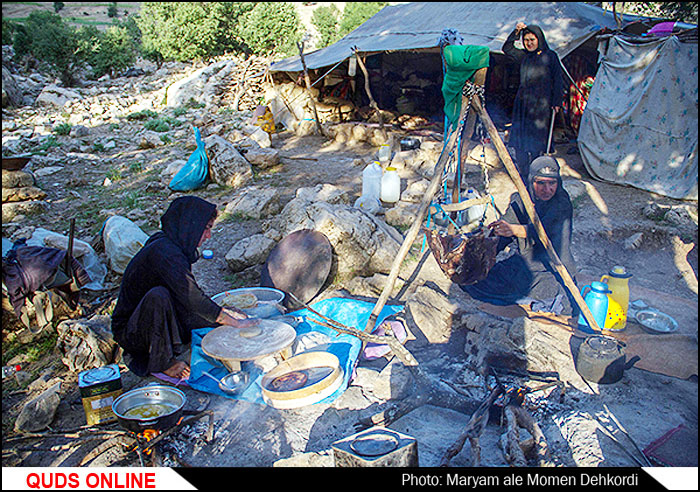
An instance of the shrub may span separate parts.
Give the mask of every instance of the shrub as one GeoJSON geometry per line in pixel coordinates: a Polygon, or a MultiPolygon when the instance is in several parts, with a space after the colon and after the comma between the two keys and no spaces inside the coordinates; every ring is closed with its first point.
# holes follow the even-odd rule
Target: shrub
{"type": "Polygon", "coordinates": [[[291,3],[271,2],[262,2],[256,4],[254,8],[246,14],[241,26],[241,37],[248,48],[254,53],[260,55],[272,55],[276,54],[289,55],[297,53],[296,42],[301,39],[300,24],[295,5],[291,3]]]}
{"type": "Polygon", "coordinates": [[[70,124],[66,123],[62,123],[58,125],[52,130],[58,135],[60,135],[64,136],[69,135],[72,127],[70,124]]]}
{"type": "Polygon", "coordinates": [[[113,75],[130,67],[134,64],[137,54],[137,49],[129,32],[126,27],[110,26],[99,38],[99,42],[95,47],[89,60],[93,68],[93,72],[94,76],[99,77],[108,73],[113,75]]]}
{"type": "Polygon", "coordinates": [[[329,46],[339,39],[338,32],[339,28],[338,23],[340,12],[334,4],[329,6],[320,6],[312,13],[312,24],[315,26],[319,33],[320,37],[318,48],[329,46]]]}
{"type": "Polygon", "coordinates": [[[63,22],[60,16],[47,11],[34,11],[29,15],[25,24],[17,26],[13,44],[16,55],[20,57],[31,55],[58,75],[65,86],[72,86],[74,82],[74,76],[76,72],[84,63],[83,54],[78,48],[78,41],[73,28],[63,22]]]}
{"type": "Polygon", "coordinates": [[[117,2],[111,2],[108,8],[107,13],[107,14],[109,18],[113,18],[117,17],[118,14],[117,9],[117,2]]]}
{"type": "Polygon", "coordinates": [[[17,27],[16,23],[8,20],[2,19],[2,45],[8,45],[12,44],[14,35],[17,27]]]}
{"type": "Polygon", "coordinates": [[[55,13],[57,13],[64,8],[65,5],[64,2],[53,2],[53,6],[55,13]]]}
{"type": "Polygon", "coordinates": [[[339,24],[339,38],[344,37],[378,12],[385,6],[389,4],[386,2],[349,2],[345,4],[342,17],[339,24]]]}

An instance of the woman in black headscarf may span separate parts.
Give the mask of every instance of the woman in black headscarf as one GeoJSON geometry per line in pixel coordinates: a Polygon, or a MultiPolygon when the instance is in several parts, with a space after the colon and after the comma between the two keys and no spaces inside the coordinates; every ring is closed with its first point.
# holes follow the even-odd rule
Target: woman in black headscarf
{"type": "Polygon", "coordinates": [[[537,25],[529,25],[519,22],[508,37],[502,48],[505,54],[520,65],[520,85],[514,103],[509,143],[515,150],[515,156],[519,171],[525,182],[529,174],[529,165],[533,159],[546,152],[549,130],[552,117],[552,110],[559,111],[562,104],[564,87],[560,62],[557,54],[549,48],[542,30],[537,25]],[[524,49],[515,48],[515,40],[521,36],[524,49]]]}
{"type": "MultiPolygon", "coordinates": [[[[489,226],[499,238],[498,251],[502,250],[514,241],[518,251],[505,260],[496,263],[484,280],[473,285],[461,286],[473,298],[496,305],[525,304],[536,310],[565,314],[578,315],[577,305],[564,285],[563,280],[552,266],[547,252],[529,218],[520,195],[514,192],[504,217],[489,226]]],[[[557,161],[548,155],[533,160],[529,170],[528,191],[537,213],[551,243],[565,267],[575,281],[575,265],[571,251],[572,219],[573,209],[569,196],[562,184],[557,161]]]]}
{"type": "Polygon", "coordinates": [[[239,327],[245,326],[245,314],[234,308],[222,308],[205,295],[196,282],[190,266],[199,259],[198,247],[211,236],[211,228],[216,217],[216,206],[195,196],[184,196],[174,200],[161,218],[161,230],[152,235],[141,250],[130,261],[123,276],[118,300],[112,316],[112,329],[114,338],[130,357],[127,361],[129,368],[139,376],[161,372],[169,376],[185,379],[189,377],[189,366],[176,358],[191,340],[191,330],[223,324],[239,327]]]}

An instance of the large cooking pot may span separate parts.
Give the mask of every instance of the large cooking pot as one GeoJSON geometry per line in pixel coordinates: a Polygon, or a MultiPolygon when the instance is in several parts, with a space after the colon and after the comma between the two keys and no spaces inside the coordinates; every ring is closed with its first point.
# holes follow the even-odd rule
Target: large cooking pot
{"type": "Polygon", "coordinates": [[[626,345],[622,342],[612,337],[603,335],[588,336],[580,345],[575,363],[577,371],[585,380],[600,384],[613,384],[622,378],[624,371],[632,367],[641,357],[635,356],[628,361],[623,349],[626,345]]]}
{"type": "Polygon", "coordinates": [[[167,429],[177,424],[182,416],[186,400],[185,394],[180,390],[174,387],[156,384],[138,388],[122,394],[112,403],[112,409],[119,422],[124,428],[133,432],[139,433],[146,429],[159,430],[167,429]]]}

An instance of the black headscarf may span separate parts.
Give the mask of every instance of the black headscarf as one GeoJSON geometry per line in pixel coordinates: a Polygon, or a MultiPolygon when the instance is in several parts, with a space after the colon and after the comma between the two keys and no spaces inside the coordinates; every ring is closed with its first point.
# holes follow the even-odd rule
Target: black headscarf
{"type": "Polygon", "coordinates": [[[521,31],[521,35],[523,38],[526,33],[531,33],[537,37],[538,43],[538,48],[532,53],[536,53],[541,50],[542,52],[550,50],[544,34],[542,30],[539,26],[535,25],[529,25],[521,31]]]}
{"type": "Polygon", "coordinates": [[[152,235],[148,242],[155,240],[164,235],[181,248],[191,265],[199,258],[198,245],[208,223],[216,215],[216,205],[194,196],[183,196],[174,200],[161,218],[161,227],[162,231],[152,235]]]}

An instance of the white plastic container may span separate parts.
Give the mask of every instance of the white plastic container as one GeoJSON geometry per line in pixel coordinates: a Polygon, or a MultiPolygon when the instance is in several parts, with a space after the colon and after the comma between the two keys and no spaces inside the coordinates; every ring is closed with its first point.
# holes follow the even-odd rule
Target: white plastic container
{"type": "MultiPolygon", "coordinates": [[[[481,219],[484,213],[485,209],[485,205],[478,205],[469,207],[466,211],[466,223],[471,223],[481,219]]],[[[480,198],[480,196],[476,190],[470,188],[467,191],[465,198],[465,200],[469,200],[473,199],[480,198]]]]}
{"type": "Polygon", "coordinates": [[[382,169],[378,162],[375,161],[367,166],[363,171],[362,182],[362,195],[367,201],[374,200],[379,200],[381,192],[382,173],[382,169]]]}
{"type": "Polygon", "coordinates": [[[389,144],[382,144],[379,149],[377,154],[378,158],[381,163],[386,163],[390,161],[392,152],[390,147],[389,144]]]}
{"type": "Polygon", "coordinates": [[[395,168],[391,167],[387,167],[381,181],[381,201],[388,203],[396,203],[400,197],[400,178],[395,168]]]}

